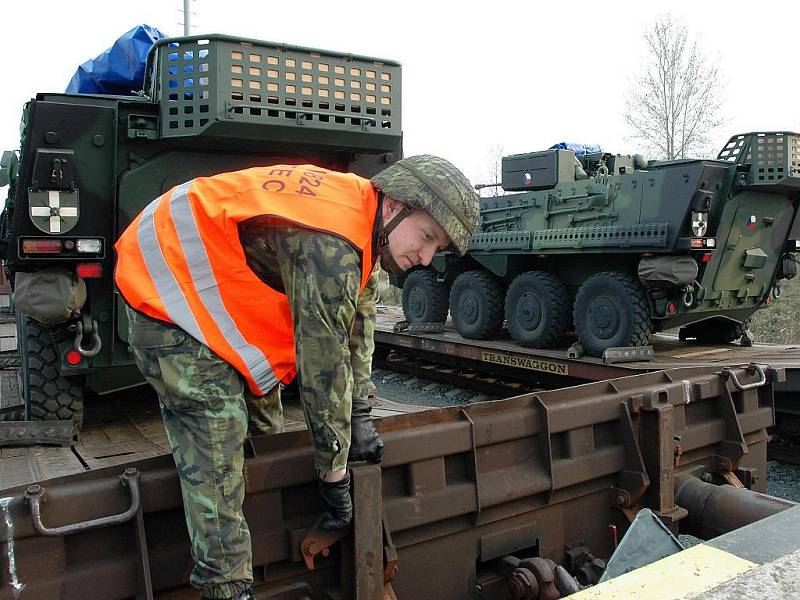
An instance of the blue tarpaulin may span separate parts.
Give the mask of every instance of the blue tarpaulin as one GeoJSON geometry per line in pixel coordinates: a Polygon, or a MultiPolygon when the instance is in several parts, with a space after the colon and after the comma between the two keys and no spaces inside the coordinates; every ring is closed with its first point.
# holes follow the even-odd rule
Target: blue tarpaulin
{"type": "Polygon", "coordinates": [[[583,144],[563,142],[553,145],[550,149],[555,149],[572,150],[578,156],[582,156],[588,154],[602,153],[601,145],[593,144],[583,144]]]}
{"type": "Polygon", "coordinates": [[[131,95],[142,89],[147,55],[153,43],[167,35],[152,26],[143,24],[135,27],[121,36],[112,47],[96,57],[80,65],[71,79],[66,89],[66,93],[80,93],[114,95],[131,95]]]}

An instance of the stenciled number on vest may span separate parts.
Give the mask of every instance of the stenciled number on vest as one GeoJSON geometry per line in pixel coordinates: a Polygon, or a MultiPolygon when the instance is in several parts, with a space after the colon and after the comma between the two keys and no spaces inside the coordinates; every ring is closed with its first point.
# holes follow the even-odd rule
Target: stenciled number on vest
{"type": "MultiPolygon", "coordinates": [[[[316,197],[316,193],[313,188],[319,187],[324,180],[325,171],[309,169],[303,171],[296,183],[298,187],[294,190],[295,194],[316,197]]],[[[285,191],[288,184],[292,183],[292,178],[295,172],[295,169],[273,169],[267,174],[271,177],[278,177],[275,179],[268,179],[262,184],[262,188],[269,192],[281,192],[285,191]]]]}

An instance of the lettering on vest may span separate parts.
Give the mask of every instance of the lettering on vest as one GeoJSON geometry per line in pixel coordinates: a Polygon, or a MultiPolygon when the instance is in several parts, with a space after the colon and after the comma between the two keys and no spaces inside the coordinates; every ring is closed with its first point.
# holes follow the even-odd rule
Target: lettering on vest
{"type": "Polygon", "coordinates": [[[294,177],[295,169],[272,169],[268,172],[268,176],[276,178],[266,180],[262,185],[263,189],[269,192],[277,193],[285,191],[288,184],[292,183],[293,192],[299,195],[314,197],[317,195],[313,188],[317,188],[324,182],[327,171],[321,170],[309,169],[303,170],[302,174],[295,180],[294,177]]]}
{"type": "Polygon", "coordinates": [[[263,189],[269,192],[282,192],[286,187],[284,182],[277,180],[268,180],[263,183],[262,186],[263,189]]]}

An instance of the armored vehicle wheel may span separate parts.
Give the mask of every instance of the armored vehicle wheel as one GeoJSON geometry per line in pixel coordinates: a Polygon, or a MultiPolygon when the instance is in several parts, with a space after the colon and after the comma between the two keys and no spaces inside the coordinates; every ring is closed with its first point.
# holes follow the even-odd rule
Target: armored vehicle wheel
{"type": "Polygon", "coordinates": [[[19,315],[17,320],[18,324],[18,349],[21,359],[21,391],[25,404],[26,418],[33,420],[73,420],[77,429],[82,425],[84,392],[82,376],[64,377],[59,373],[58,366],[59,358],[52,340],[51,331],[37,322],[19,315]]]}
{"type": "Polygon", "coordinates": [[[405,318],[410,323],[440,323],[446,321],[448,310],[448,286],[444,283],[436,280],[436,275],[431,269],[419,269],[410,273],[405,280],[402,290],[402,306],[405,318]]]}
{"type": "Polygon", "coordinates": [[[651,323],[649,305],[645,289],[634,276],[619,272],[603,272],[594,275],[585,281],[579,290],[574,303],[574,322],[577,335],[586,352],[594,356],[601,356],[604,350],[613,347],[639,346],[645,344],[651,331],[651,323]]]}
{"type": "Polygon", "coordinates": [[[454,281],[450,295],[451,316],[456,329],[464,338],[479,339],[485,339],[496,335],[503,323],[503,310],[504,290],[501,282],[488,273],[481,271],[469,271],[461,274],[454,281]]]}
{"type": "Polygon", "coordinates": [[[749,329],[751,322],[750,318],[743,322],[734,321],[727,319],[719,319],[713,318],[687,325],[681,328],[679,334],[680,340],[685,340],[693,338],[699,343],[708,344],[725,344],[736,340],[742,337],[749,329]]]}
{"type": "Polygon", "coordinates": [[[505,316],[510,336],[521,345],[531,347],[544,348],[552,346],[564,337],[571,323],[571,316],[566,308],[570,305],[570,296],[566,286],[555,276],[547,272],[531,271],[518,275],[509,287],[506,297],[505,308],[505,316]]]}

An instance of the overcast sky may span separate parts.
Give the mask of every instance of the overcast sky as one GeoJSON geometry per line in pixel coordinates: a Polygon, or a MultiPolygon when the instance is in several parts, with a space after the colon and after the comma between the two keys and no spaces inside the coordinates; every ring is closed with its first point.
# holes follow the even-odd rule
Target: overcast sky
{"type": "MultiPolygon", "coordinates": [[[[501,148],[506,154],[539,150],[561,141],[601,144],[605,150],[629,154],[639,150],[629,138],[623,116],[626,94],[646,51],[641,34],[656,18],[668,11],[685,20],[693,34],[699,36],[704,52],[719,62],[725,87],[723,116],[727,121],[713,138],[720,148],[731,134],[755,130],[800,130],[800,48],[796,31],[800,21],[800,2],[765,0],[759,2],[683,0],[644,2],[527,1],[460,2],[419,0],[361,2],[194,0],[193,33],[221,33],[393,59],[403,63],[403,121],[405,154],[432,153],[447,157],[460,166],[475,183],[487,180],[492,156],[501,148]]],[[[0,28],[0,54],[3,58],[3,81],[0,103],[0,149],[19,148],[19,120],[23,103],[39,91],[63,91],[78,65],[109,47],[118,36],[139,23],[154,25],[169,35],[182,35],[182,0],[71,0],[32,0],[5,3],[0,28]]]]}

